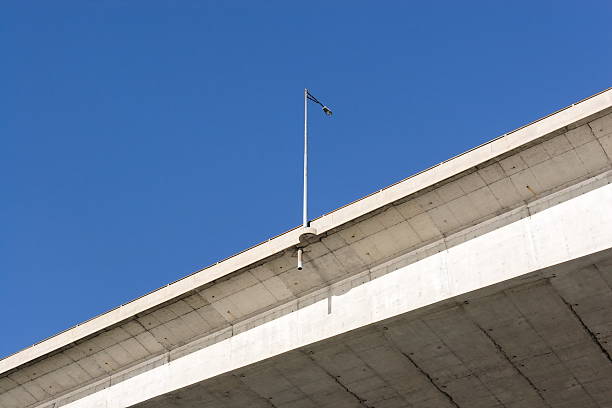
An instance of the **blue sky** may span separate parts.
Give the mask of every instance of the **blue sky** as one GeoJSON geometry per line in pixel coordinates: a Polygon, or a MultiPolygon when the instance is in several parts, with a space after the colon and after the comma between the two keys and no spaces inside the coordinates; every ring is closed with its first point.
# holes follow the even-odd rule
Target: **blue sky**
{"type": "Polygon", "coordinates": [[[612,30],[610,30],[611,2],[547,2],[251,1],[59,1],[3,2],[0,14],[0,306],[2,313],[0,357],[16,351],[301,223],[303,90],[306,86],[335,112],[329,119],[314,107],[311,111],[311,214],[315,217],[610,86],[612,30]]]}

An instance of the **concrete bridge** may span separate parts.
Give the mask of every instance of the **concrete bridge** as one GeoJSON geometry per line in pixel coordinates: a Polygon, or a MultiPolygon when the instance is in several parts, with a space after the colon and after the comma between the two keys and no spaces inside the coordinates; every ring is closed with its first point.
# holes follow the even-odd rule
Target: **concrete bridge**
{"type": "Polygon", "coordinates": [[[0,408],[162,408],[226,408],[321,408],[368,407],[375,408],[612,407],[612,90],[607,90],[494,140],[313,221],[310,236],[296,228],[6,358],[0,361],[0,408]],[[304,247],[304,270],[296,270],[296,249],[304,247]]]}

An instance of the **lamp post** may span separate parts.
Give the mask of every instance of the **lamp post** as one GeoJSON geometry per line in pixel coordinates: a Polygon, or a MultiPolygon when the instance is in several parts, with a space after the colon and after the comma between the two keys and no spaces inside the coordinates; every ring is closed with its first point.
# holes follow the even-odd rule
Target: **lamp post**
{"type": "Polygon", "coordinates": [[[303,228],[308,227],[308,217],[307,213],[308,197],[308,181],[307,177],[308,173],[308,94],[309,94],[307,89],[304,89],[304,146],[303,169],[303,228]]]}
{"type": "MultiPolygon", "coordinates": [[[[303,171],[303,219],[302,228],[305,229],[309,227],[308,214],[308,102],[309,100],[314,102],[321,106],[324,113],[328,116],[332,116],[332,111],[311,94],[309,93],[308,89],[304,89],[304,148],[303,171]]],[[[303,249],[300,247],[297,252],[298,262],[298,270],[301,270],[303,266],[302,261],[303,249]]]]}

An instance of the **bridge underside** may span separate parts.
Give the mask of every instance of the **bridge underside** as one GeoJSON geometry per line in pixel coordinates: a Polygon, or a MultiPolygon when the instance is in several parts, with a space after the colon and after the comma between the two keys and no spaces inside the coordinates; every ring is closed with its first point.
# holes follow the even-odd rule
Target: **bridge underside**
{"type": "Polygon", "coordinates": [[[565,407],[569,408],[612,407],[612,307],[612,250],[518,278],[499,286],[473,292],[467,300],[453,299],[305,347],[278,356],[161,396],[137,405],[138,408],[287,407],[295,408],[354,407],[391,408],[415,407],[424,408],[565,407]]]}
{"type": "Polygon", "coordinates": [[[612,408],[612,216],[612,91],[604,92],[311,222],[316,234],[304,238],[302,229],[295,229],[6,358],[0,361],[0,408],[204,408],[405,407],[612,408]],[[304,270],[296,269],[296,247],[304,247],[304,270]]]}

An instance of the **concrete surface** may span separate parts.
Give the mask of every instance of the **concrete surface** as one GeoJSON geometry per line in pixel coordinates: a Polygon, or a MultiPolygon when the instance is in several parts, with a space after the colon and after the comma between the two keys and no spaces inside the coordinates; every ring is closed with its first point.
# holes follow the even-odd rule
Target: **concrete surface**
{"type": "MultiPolygon", "coordinates": [[[[0,361],[0,408],[51,407],[206,406],[271,406],[445,406],[440,397],[453,406],[612,406],[609,394],[595,387],[610,389],[610,348],[607,343],[612,334],[609,253],[612,243],[612,175],[612,90],[602,93],[312,222],[318,233],[306,247],[304,271],[296,271],[295,249],[300,230],[292,231],[0,361]],[[395,350],[376,358],[383,365],[368,372],[382,380],[360,388],[351,381],[333,380],[337,393],[325,400],[326,392],[308,388],[308,376],[281,390],[300,398],[275,397],[262,391],[284,381],[275,369],[291,361],[304,362],[303,371],[348,376],[352,368],[328,361],[353,335],[358,349],[379,348],[395,350]],[[443,320],[445,315],[451,331],[433,325],[429,330],[452,351],[461,364],[447,357],[439,366],[424,366],[429,345],[389,339],[399,326],[443,320]],[[494,322],[469,313],[473,301],[485,310],[498,310],[496,318],[511,325],[521,320],[539,335],[542,349],[535,349],[519,329],[498,337],[487,330],[494,322]],[[483,363],[510,356],[505,364],[477,368],[480,361],[460,357],[476,344],[485,344],[482,335],[488,334],[492,353],[482,352],[483,363]],[[584,357],[579,352],[590,350],[584,364],[594,367],[588,376],[568,367],[565,361],[584,357]],[[425,394],[396,388],[413,380],[430,383],[425,394]],[[522,373],[518,359],[539,361],[540,374],[522,373]],[[397,361],[403,361],[406,371],[394,371],[394,381],[384,376],[384,367],[397,361]],[[465,376],[469,399],[455,389],[444,389],[465,376]],[[561,360],[543,360],[539,353],[547,347],[561,360]],[[246,378],[262,370],[260,386],[253,386],[246,378]],[[530,352],[509,354],[506,343],[530,352]],[[547,387],[539,385],[540,375],[556,383],[547,387]],[[568,346],[577,349],[570,357],[560,354],[568,346]],[[454,374],[436,378],[437,370],[454,374]],[[512,297],[525,292],[520,303],[512,297]]],[[[367,358],[353,349],[357,360],[367,358]]]]}
{"type": "MultiPolygon", "coordinates": [[[[507,221],[474,237],[439,252],[425,250],[422,255],[408,254],[394,259],[391,263],[356,274],[292,302],[283,309],[272,310],[247,323],[227,337],[213,337],[179,350],[160,365],[152,364],[136,374],[127,373],[118,377],[104,388],[73,401],[66,400],[66,407],[128,407],[197,383],[206,389],[207,380],[266,360],[323,340],[333,351],[342,341],[342,334],[394,317],[403,316],[409,321],[426,312],[423,308],[450,299],[451,306],[489,295],[491,285],[507,282],[532,283],[534,272],[539,279],[563,272],[553,266],[583,258],[600,241],[612,243],[612,217],[600,210],[596,216],[589,213],[603,203],[612,204],[612,178],[609,172],[604,185],[526,217],[520,217],[521,209],[509,215],[507,221]]],[[[527,290],[515,307],[532,307],[526,315],[529,320],[539,319],[541,342],[548,347],[585,349],[588,343],[595,364],[590,379],[600,385],[612,385],[612,377],[599,375],[604,366],[612,369],[607,342],[612,333],[609,329],[612,293],[607,283],[610,279],[610,270],[604,260],[602,265],[590,266],[594,276],[588,280],[591,293],[597,286],[602,299],[590,300],[590,306],[604,318],[602,328],[585,329],[576,317],[570,322],[565,298],[555,298],[557,292],[527,290]]],[[[472,338],[460,324],[450,325],[451,320],[461,321],[461,316],[451,314],[446,320],[450,348],[473,348],[472,338]]],[[[570,291],[568,298],[583,296],[582,268],[575,284],[566,283],[570,291]]],[[[522,395],[530,390],[516,388],[507,391],[508,402],[521,406],[522,395]]],[[[496,306],[486,302],[486,308],[498,307],[499,319],[506,321],[514,317],[510,308],[504,316],[507,302],[496,306]]],[[[544,363],[541,375],[560,382],[554,367],[548,367],[544,363]]],[[[569,385],[562,381],[554,387],[550,386],[553,393],[566,392],[569,385]]],[[[506,406],[492,403],[487,393],[487,404],[474,400],[470,406],[506,406]]],[[[498,338],[499,344],[512,342],[515,332],[510,331],[507,336],[498,338]]],[[[505,372],[492,367],[487,375],[504,377],[505,372]]],[[[530,349],[531,345],[524,336],[516,346],[530,349]]],[[[612,403],[612,393],[602,391],[602,401],[612,403]]],[[[537,358],[541,350],[523,354],[524,359],[537,358]]],[[[585,404],[591,401],[576,397],[568,402],[585,404]]],[[[368,399],[356,388],[353,393],[363,399],[368,399]]],[[[442,365],[432,369],[449,370],[444,361],[442,365]]],[[[279,379],[272,377],[267,381],[273,385],[279,379]]],[[[466,360],[466,364],[476,365],[480,362],[466,360]]],[[[428,321],[433,318],[427,314],[424,319],[428,321]]]]}
{"type": "Polygon", "coordinates": [[[204,408],[223,407],[328,408],[359,407],[385,408],[522,407],[528,408],[551,407],[609,407],[612,400],[612,367],[609,350],[604,348],[595,330],[609,322],[612,294],[610,290],[612,271],[612,256],[598,262],[555,275],[552,271],[498,292],[460,302],[446,302],[420,316],[404,316],[369,326],[330,340],[300,348],[264,362],[225,374],[137,405],[138,408],[204,408]]]}

